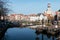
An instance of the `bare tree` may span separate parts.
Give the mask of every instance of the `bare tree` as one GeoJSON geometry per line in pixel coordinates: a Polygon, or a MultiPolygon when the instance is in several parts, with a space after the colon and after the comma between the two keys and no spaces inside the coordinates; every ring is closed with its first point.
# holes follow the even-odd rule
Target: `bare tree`
{"type": "Polygon", "coordinates": [[[2,15],[4,20],[4,16],[8,15],[5,13],[8,13],[8,9],[6,3],[7,5],[7,0],[3,1],[5,0],[0,0],[0,19],[1,21],[1,17],[2,15]]]}

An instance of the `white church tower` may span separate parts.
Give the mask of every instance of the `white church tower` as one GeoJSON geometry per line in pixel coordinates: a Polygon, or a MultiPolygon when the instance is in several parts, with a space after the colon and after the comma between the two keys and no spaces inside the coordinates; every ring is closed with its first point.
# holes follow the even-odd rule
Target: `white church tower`
{"type": "Polygon", "coordinates": [[[51,4],[49,3],[48,2],[47,9],[44,13],[46,16],[53,16],[53,13],[51,9],[51,4]]]}

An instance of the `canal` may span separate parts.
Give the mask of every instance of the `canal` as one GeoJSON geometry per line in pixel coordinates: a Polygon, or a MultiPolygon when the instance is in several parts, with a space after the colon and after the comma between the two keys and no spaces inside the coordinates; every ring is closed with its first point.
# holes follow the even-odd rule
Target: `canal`
{"type": "Polygon", "coordinates": [[[14,27],[16,28],[10,28],[6,30],[8,31],[6,31],[4,36],[3,39],[4,40],[56,40],[56,37],[55,36],[51,36],[40,33],[38,34],[37,35],[36,30],[28,28],[18,28],[14,27]]]}

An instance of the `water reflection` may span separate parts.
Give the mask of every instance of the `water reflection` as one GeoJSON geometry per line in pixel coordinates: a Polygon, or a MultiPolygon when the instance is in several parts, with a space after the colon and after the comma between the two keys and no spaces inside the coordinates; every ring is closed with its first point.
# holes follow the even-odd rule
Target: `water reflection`
{"type": "Polygon", "coordinates": [[[36,36],[36,34],[34,32],[36,31],[28,28],[10,28],[10,30],[9,28],[5,34],[5,40],[34,40],[36,36]]]}
{"type": "Polygon", "coordinates": [[[47,35],[48,39],[49,40],[50,40],[50,35],[47,35]]]}
{"type": "Polygon", "coordinates": [[[40,40],[39,37],[35,37],[37,38],[34,40],[40,40]]]}
{"type": "Polygon", "coordinates": [[[40,32],[36,31],[35,34],[36,32],[36,40],[40,40],[38,36],[39,36],[40,32]]]}
{"type": "Polygon", "coordinates": [[[5,34],[4,39],[5,40],[57,40],[53,37],[55,36],[51,37],[50,35],[45,35],[35,30],[28,28],[9,28],[5,34]]]}

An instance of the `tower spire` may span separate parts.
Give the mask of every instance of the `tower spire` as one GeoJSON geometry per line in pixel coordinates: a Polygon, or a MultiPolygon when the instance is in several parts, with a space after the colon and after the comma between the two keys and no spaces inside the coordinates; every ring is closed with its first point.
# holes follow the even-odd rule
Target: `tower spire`
{"type": "Polygon", "coordinates": [[[45,12],[47,16],[50,15],[52,15],[51,4],[49,3],[48,2],[47,9],[45,12]]]}
{"type": "Polygon", "coordinates": [[[52,7],[51,6],[50,2],[49,4],[48,2],[48,8],[52,7]]]}
{"type": "Polygon", "coordinates": [[[51,10],[51,4],[49,2],[47,6],[48,6],[48,9],[46,10],[51,10]]]}

